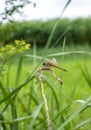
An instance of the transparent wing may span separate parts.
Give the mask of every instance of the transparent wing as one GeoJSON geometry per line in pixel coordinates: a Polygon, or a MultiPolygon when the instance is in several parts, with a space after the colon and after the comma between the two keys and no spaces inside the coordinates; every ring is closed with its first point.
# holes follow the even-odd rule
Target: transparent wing
{"type": "Polygon", "coordinates": [[[51,62],[56,65],[57,65],[57,61],[56,58],[53,58],[51,62]]]}

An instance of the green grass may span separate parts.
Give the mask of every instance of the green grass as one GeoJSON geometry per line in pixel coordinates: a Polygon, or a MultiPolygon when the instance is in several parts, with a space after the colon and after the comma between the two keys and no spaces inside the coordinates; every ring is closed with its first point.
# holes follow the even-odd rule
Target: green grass
{"type": "MultiPolygon", "coordinates": [[[[91,112],[90,108],[91,109],[88,105],[91,101],[90,97],[91,93],[91,86],[90,82],[88,83],[87,81],[90,81],[91,77],[91,59],[91,55],[89,55],[84,53],[82,54],[68,54],[64,56],[58,55],[60,56],[55,56],[57,60],[59,66],[63,67],[63,68],[67,69],[67,72],[63,72],[57,69],[53,69],[57,76],[61,78],[63,82],[63,83],[62,87],[57,80],[52,76],[50,72],[45,72],[43,73],[44,77],[43,84],[44,82],[44,89],[48,104],[50,116],[54,130],[62,130],[81,129],[79,128],[90,130],[91,128],[90,124],[91,122],[90,118],[91,112]],[[88,74],[87,72],[88,69],[88,74]]],[[[12,61],[6,66],[5,71],[3,77],[0,77],[0,111],[0,127],[4,129],[10,130],[14,129],[25,130],[29,129],[34,130],[41,130],[39,129],[45,130],[47,129],[46,116],[40,87],[40,83],[36,75],[36,68],[35,70],[36,65],[39,65],[37,69],[41,67],[42,63],[39,64],[40,60],[39,60],[36,55],[35,63],[33,58],[29,57],[29,54],[32,54],[31,50],[27,55],[27,58],[12,61]]],[[[50,54],[55,54],[58,52],[62,52],[62,48],[55,48],[55,51],[52,49],[47,50],[47,55],[50,54]]],[[[41,56],[45,54],[41,52],[43,51],[38,50],[38,55],[41,56]]],[[[48,57],[46,58],[52,59],[52,57],[48,57]]],[[[84,47],[83,51],[84,50],[88,51],[84,47]]],[[[75,49],[73,48],[70,50],[72,51],[75,49]]],[[[82,50],[80,47],[78,48],[82,50]]],[[[88,48],[89,52],[90,48],[88,48]]],[[[66,50],[69,51],[69,49],[66,50]]]]}
{"type": "MultiPolygon", "coordinates": [[[[0,62],[1,67],[0,74],[0,129],[4,130],[62,130],[81,130],[79,129],[90,130],[91,128],[91,116],[90,118],[91,112],[91,71],[91,48],[88,46],[75,46],[66,47],[65,42],[66,44],[66,37],[62,44],[58,47],[53,46],[49,48],[57,26],[60,19],[64,11],[71,1],[72,0],[68,0],[54,26],[50,36],[44,48],[37,48],[36,43],[34,45],[31,49],[23,54],[16,56],[18,57],[11,58],[3,68],[0,62]],[[42,67],[42,62],[47,60],[51,60],[54,56],[57,59],[58,65],[68,70],[67,72],[63,72],[57,69],[53,69],[53,70],[58,78],[62,79],[64,85],[62,85],[53,77],[53,73],[47,72],[49,71],[44,71],[40,76],[42,77],[42,81],[38,79],[38,73],[36,73],[39,68],[42,67]],[[49,118],[51,120],[52,128],[48,127],[49,118]],[[47,108],[46,110],[47,103],[49,109],[49,113],[47,108]],[[40,88],[41,81],[43,84],[40,88]],[[45,100],[42,96],[46,96],[45,100]],[[46,100],[47,102],[45,105],[46,100]],[[48,119],[48,113],[49,115],[48,119]]],[[[57,41],[56,44],[57,46],[57,41]]]]}

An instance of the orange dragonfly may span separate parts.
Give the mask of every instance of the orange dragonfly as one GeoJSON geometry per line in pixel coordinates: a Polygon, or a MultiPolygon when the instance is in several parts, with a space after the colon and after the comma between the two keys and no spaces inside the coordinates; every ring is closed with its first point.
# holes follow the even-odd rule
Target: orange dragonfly
{"type": "Polygon", "coordinates": [[[43,66],[47,68],[54,67],[62,70],[66,72],[67,72],[67,70],[56,65],[52,62],[48,61],[50,62],[45,62],[44,61],[43,66]]]}

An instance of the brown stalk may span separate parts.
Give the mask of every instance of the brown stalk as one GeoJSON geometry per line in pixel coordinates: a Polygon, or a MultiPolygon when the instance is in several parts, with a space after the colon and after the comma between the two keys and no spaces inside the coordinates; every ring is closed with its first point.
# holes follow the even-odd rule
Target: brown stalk
{"type": "Polygon", "coordinates": [[[44,101],[45,107],[46,115],[48,126],[48,130],[54,130],[52,128],[52,124],[50,119],[48,106],[46,97],[44,92],[44,88],[42,80],[40,71],[42,71],[44,69],[40,69],[40,70],[36,72],[38,72],[38,76],[40,83],[41,90],[43,99],[44,101]]]}

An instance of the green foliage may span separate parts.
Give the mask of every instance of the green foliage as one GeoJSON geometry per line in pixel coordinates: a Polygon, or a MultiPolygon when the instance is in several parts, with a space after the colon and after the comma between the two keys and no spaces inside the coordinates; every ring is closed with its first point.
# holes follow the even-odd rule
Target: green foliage
{"type": "Polygon", "coordinates": [[[1,64],[0,69],[0,75],[2,75],[2,72],[6,63],[10,60],[14,58],[15,56],[21,52],[25,51],[25,50],[29,49],[30,45],[30,44],[27,43],[23,40],[15,40],[14,43],[14,45],[7,45],[5,46],[1,45],[0,50],[0,62],[1,62],[0,66],[1,64]]]}
{"type": "MultiPolygon", "coordinates": [[[[54,53],[54,49],[51,49],[47,50],[46,55],[45,57],[50,58],[54,54],[56,56],[57,53],[59,57],[57,57],[59,66],[63,66],[69,72],[65,73],[55,69],[54,70],[57,75],[62,78],[63,82],[63,86],[60,86],[59,81],[58,83],[50,73],[46,72],[43,73],[43,81],[45,93],[48,102],[49,112],[52,123],[53,129],[58,130],[60,130],[64,128],[64,130],[77,129],[83,128],[86,129],[90,130],[90,124],[91,120],[90,115],[90,106],[91,100],[90,96],[91,94],[90,90],[88,86],[90,85],[90,79],[87,70],[84,71],[80,68],[84,67],[84,63],[88,66],[88,70],[90,70],[91,59],[90,61],[91,56],[89,55],[85,59],[85,53],[81,54],[83,55],[78,54],[77,56],[77,51],[70,51],[59,53],[57,52],[61,49],[59,48],[55,48],[55,53],[54,53]],[[62,62],[63,60],[62,55],[66,55],[64,58],[64,62],[62,62]],[[84,78],[84,76],[86,78],[86,82],[84,78]],[[47,55],[51,53],[51,55],[47,55]],[[79,55],[79,60],[78,58],[79,55]]],[[[34,55],[31,55],[35,57],[36,58],[30,59],[33,58],[29,54],[23,57],[18,57],[19,61],[14,58],[13,62],[9,61],[9,64],[7,64],[3,76],[0,76],[0,126],[2,129],[13,130],[11,129],[28,130],[26,129],[41,130],[39,129],[47,130],[46,118],[42,98],[40,86],[38,78],[36,75],[36,68],[39,68],[39,65],[41,62],[36,55],[36,48],[34,45],[34,55]]],[[[39,52],[40,59],[43,59],[42,55],[41,49],[39,52]]],[[[16,45],[21,41],[15,41],[16,45]]]]}
{"type": "Polygon", "coordinates": [[[2,46],[0,48],[0,59],[4,60],[4,61],[9,59],[10,58],[14,55],[18,53],[26,50],[29,49],[30,45],[31,44],[25,44],[27,43],[23,40],[19,41],[20,40],[15,40],[14,45],[10,45],[2,46]]]}
{"type": "Polygon", "coordinates": [[[84,70],[82,70],[83,75],[89,86],[91,89],[91,76],[86,66],[85,65],[84,70]]]}
{"type": "MultiPolygon", "coordinates": [[[[77,38],[82,41],[85,34],[85,28],[83,23],[86,23],[80,20],[75,21],[75,20],[71,21],[68,19],[64,19],[62,20],[58,19],[45,22],[38,21],[34,22],[19,22],[9,23],[0,26],[0,28],[5,30],[5,33],[2,29],[1,33],[5,36],[9,36],[8,38],[3,37],[3,35],[0,35],[1,44],[0,45],[0,56],[2,63],[0,62],[0,105],[0,128],[4,130],[46,130],[50,128],[47,122],[50,118],[52,125],[53,130],[64,130],[81,129],[81,128],[91,130],[91,124],[90,126],[91,119],[90,115],[91,111],[91,96],[90,98],[91,93],[89,89],[88,85],[91,86],[90,70],[90,66],[84,71],[80,69],[79,64],[82,67],[87,64],[87,65],[91,65],[91,52],[89,51],[90,47],[86,52],[86,48],[77,51],[75,46],[73,50],[70,45],[71,52],[68,48],[66,52],[65,50],[66,40],[67,44],[73,41],[73,43],[78,42],[77,38]],[[41,62],[45,60],[46,61],[50,60],[54,56],[59,60],[59,66],[63,66],[63,68],[67,69],[67,73],[65,74],[57,69],[53,69],[57,75],[56,77],[49,73],[45,70],[41,75],[41,79],[39,82],[38,72],[41,62]],[[19,55],[16,58],[15,55],[29,48],[29,44],[24,41],[19,39],[25,39],[28,43],[34,44],[32,52],[30,50],[26,53],[19,55]],[[45,45],[45,48],[41,48],[37,55],[37,45],[45,45]],[[64,45],[62,50],[62,46],[57,48],[54,46],[61,43],[64,45]],[[62,87],[58,82],[61,77],[63,81],[62,87]],[[78,35],[80,34],[80,37],[76,37],[76,39],[72,39],[75,34],[78,35]],[[78,26],[80,22],[82,22],[80,29],[76,30],[78,26]],[[41,90],[40,85],[41,81],[43,82],[42,87],[42,94],[41,96],[41,90]],[[44,107],[44,103],[49,105],[46,108],[46,113],[44,107]],[[54,47],[53,50],[49,49],[50,45],[54,47]],[[42,99],[42,95],[45,98],[42,99]],[[47,113],[49,108],[49,114],[47,113]],[[9,37],[10,32],[11,34],[9,37]],[[73,34],[74,29],[74,35],[73,34]]],[[[63,10],[61,16],[67,6],[71,0],[68,1],[63,10]]]]}
{"type": "MultiPolygon", "coordinates": [[[[0,26],[0,41],[1,43],[4,42],[4,44],[11,43],[16,39],[24,39],[28,42],[32,44],[36,41],[37,45],[42,46],[44,46],[46,44],[49,37],[57,19],[53,19],[55,20],[44,21],[46,22],[40,21],[27,22],[29,21],[18,22],[8,23],[0,26]]],[[[91,22],[91,18],[77,18],[79,19],[72,20],[65,18],[67,19],[59,19],[59,21],[56,28],[55,27],[55,32],[53,34],[52,38],[50,42],[51,47],[52,46],[56,43],[56,45],[58,45],[62,44],[64,37],[66,37],[67,42],[68,46],[69,44],[73,44],[77,45],[78,44],[82,44],[82,45],[87,43],[90,44],[91,42],[91,28],[90,24],[91,22]]]]}

